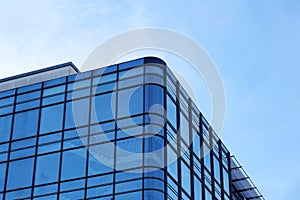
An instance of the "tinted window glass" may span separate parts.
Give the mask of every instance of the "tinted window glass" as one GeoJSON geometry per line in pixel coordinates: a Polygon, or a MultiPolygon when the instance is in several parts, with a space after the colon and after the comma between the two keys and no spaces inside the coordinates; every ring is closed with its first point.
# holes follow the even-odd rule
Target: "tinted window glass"
{"type": "Polygon", "coordinates": [[[11,127],[11,123],[12,117],[10,114],[9,116],[1,117],[0,118],[0,142],[8,141],[9,139],[11,127]]]}
{"type": "Polygon", "coordinates": [[[43,108],[42,110],[41,117],[40,133],[52,132],[53,131],[61,130],[62,128],[63,114],[64,108],[63,104],[59,104],[59,105],[52,106],[43,108]]]}
{"type": "Polygon", "coordinates": [[[143,112],[143,87],[136,87],[134,88],[127,89],[125,90],[119,91],[118,102],[118,117],[122,117],[127,116],[138,114],[143,112]]]}
{"type": "Polygon", "coordinates": [[[9,167],[8,176],[7,189],[14,189],[29,186],[32,184],[33,166],[33,158],[28,158],[30,159],[26,159],[10,162],[9,167]]]}
{"type": "Polygon", "coordinates": [[[30,111],[19,113],[15,115],[15,119],[13,133],[13,139],[17,139],[26,137],[36,135],[37,131],[38,115],[38,110],[32,110],[30,111]]]}
{"type": "Polygon", "coordinates": [[[91,123],[94,123],[109,120],[114,119],[114,115],[113,113],[115,109],[111,109],[113,108],[111,107],[115,108],[115,95],[112,95],[116,93],[109,93],[107,94],[96,96],[92,99],[92,110],[93,112],[91,114],[91,123]]]}
{"type": "Polygon", "coordinates": [[[86,151],[85,148],[79,148],[81,149],[77,149],[63,152],[62,165],[62,176],[61,174],[62,180],[81,177],[85,176],[86,155],[86,151]]]}
{"type": "Polygon", "coordinates": [[[43,156],[39,156],[37,159],[36,167],[35,184],[42,184],[57,181],[58,179],[58,174],[59,162],[60,158],[59,153],[54,153],[56,154],[51,154],[43,156]]]}
{"type": "Polygon", "coordinates": [[[167,119],[170,121],[174,128],[177,128],[177,123],[176,119],[177,119],[176,117],[177,113],[177,111],[176,113],[177,109],[176,105],[172,99],[168,96],[167,99],[167,119]]]}

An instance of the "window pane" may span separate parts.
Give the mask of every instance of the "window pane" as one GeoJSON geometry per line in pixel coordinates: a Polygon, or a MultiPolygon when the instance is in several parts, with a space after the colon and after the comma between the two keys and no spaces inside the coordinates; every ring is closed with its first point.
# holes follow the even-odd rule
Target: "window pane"
{"type": "Polygon", "coordinates": [[[88,124],[89,114],[89,98],[85,99],[83,99],[75,101],[69,102],[67,103],[66,108],[66,115],[65,128],[71,128],[77,126],[87,125],[88,124]]]}
{"type": "Polygon", "coordinates": [[[114,152],[113,145],[110,143],[106,143],[106,144],[91,146],[89,150],[91,152],[89,156],[88,174],[91,175],[99,174],[109,172],[114,170],[110,167],[113,167],[114,165],[114,152]]]}
{"type": "Polygon", "coordinates": [[[189,189],[191,188],[190,181],[190,170],[184,162],[180,162],[182,163],[181,167],[182,167],[181,173],[182,171],[182,186],[189,195],[191,190],[189,189]]]}
{"type": "Polygon", "coordinates": [[[62,176],[61,174],[62,180],[81,177],[85,176],[86,160],[86,149],[84,148],[79,148],[81,149],[77,149],[63,152],[62,165],[62,176]]]}
{"type": "Polygon", "coordinates": [[[6,170],[6,163],[2,163],[1,165],[0,163],[0,192],[3,191],[4,187],[4,183],[6,170]]]}
{"type": "Polygon", "coordinates": [[[143,87],[141,86],[139,87],[137,87],[119,91],[118,102],[118,117],[122,117],[127,116],[138,114],[143,112],[143,99],[142,101],[143,95],[143,87]]]}
{"type": "Polygon", "coordinates": [[[145,112],[149,112],[152,106],[157,104],[161,106],[161,109],[154,109],[152,108],[151,112],[155,112],[159,114],[164,114],[164,93],[163,88],[160,87],[155,85],[146,85],[145,88],[145,112]]]}
{"type": "Polygon", "coordinates": [[[115,98],[115,93],[107,93],[107,94],[96,96],[92,99],[92,110],[93,112],[91,114],[91,123],[95,123],[109,120],[114,119],[113,111],[114,113],[115,109],[112,109],[112,105],[115,108],[115,100],[111,98],[115,98]]]}
{"type": "Polygon", "coordinates": [[[177,109],[176,105],[172,99],[168,96],[167,97],[167,119],[170,121],[174,128],[177,128],[177,120],[176,122],[177,116],[176,118],[177,113],[177,109]]]}
{"type": "Polygon", "coordinates": [[[59,105],[52,106],[43,108],[42,110],[41,117],[40,133],[43,133],[57,131],[62,129],[63,114],[64,108],[63,104],[59,104],[59,105]]]}
{"type": "Polygon", "coordinates": [[[14,189],[29,186],[32,184],[33,167],[33,163],[34,159],[32,158],[28,158],[30,159],[25,159],[11,162],[9,163],[8,178],[7,189],[14,189]]]}
{"type": "Polygon", "coordinates": [[[117,150],[116,155],[117,165],[117,169],[124,169],[129,168],[142,166],[142,146],[143,140],[140,138],[132,138],[134,139],[130,139],[122,140],[117,142],[117,150]]]}
{"type": "Polygon", "coordinates": [[[202,185],[200,181],[199,182],[198,178],[194,177],[194,189],[195,193],[194,197],[195,195],[195,200],[202,200],[202,185]]]}
{"type": "Polygon", "coordinates": [[[36,185],[41,184],[58,181],[58,172],[59,168],[60,154],[58,153],[54,153],[56,154],[51,154],[37,157],[36,170],[35,179],[35,183],[36,185]]]}
{"type": "Polygon", "coordinates": [[[9,116],[1,117],[0,118],[0,143],[3,142],[8,141],[10,136],[11,127],[11,123],[12,117],[10,114],[9,116]]]}
{"type": "Polygon", "coordinates": [[[24,112],[16,114],[15,116],[15,120],[13,134],[13,139],[17,139],[31,136],[36,135],[37,131],[38,115],[38,110],[32,110],[30,111],[24,112]]]}

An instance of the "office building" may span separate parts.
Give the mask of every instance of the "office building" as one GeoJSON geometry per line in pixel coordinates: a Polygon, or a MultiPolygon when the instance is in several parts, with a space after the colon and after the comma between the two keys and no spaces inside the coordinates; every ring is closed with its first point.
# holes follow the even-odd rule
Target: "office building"
{"type": "Polygon", "coordinates": [[[207,121],[163,60],[152,57],[146,57],[82,73],[71,63],[67,63],[0,80],[0,199],[92,199],[139,200],[184,199],[207,200],[216,199],[221,200],[264,199],[243,169],[217,136],[207,121]]]}

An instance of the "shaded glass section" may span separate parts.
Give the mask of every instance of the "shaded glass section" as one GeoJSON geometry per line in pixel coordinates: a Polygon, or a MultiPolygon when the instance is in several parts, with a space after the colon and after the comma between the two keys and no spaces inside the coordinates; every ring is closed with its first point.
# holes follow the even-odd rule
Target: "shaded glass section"
{"type": "Polygon", "coordinates": [[[31,111],[21,112],[23,113],[18,113],[15,115],[15,119],[13,133],[13,137],[11,138],[16,139],[23,138],[35,135],[37,134],[38,116],[38,110],[29,110],[31,111]]]}
{"type": "Polygon", "coordinates": [[[11,190],[12,189],[20,188],[29,186],[32,184],[33,170],[33,164],[34,159],[33,158],[29,158],[27,159],[19,160],[10,162],[9,164],[8,175],[7,189],[11,190]]]}

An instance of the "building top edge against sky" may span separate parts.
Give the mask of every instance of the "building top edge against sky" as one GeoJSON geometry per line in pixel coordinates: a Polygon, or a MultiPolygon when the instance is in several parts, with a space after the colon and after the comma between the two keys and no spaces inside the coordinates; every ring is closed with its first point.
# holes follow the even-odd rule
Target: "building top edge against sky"
{"type": "MultiPolygon", "coordinates": [[[[93,76],[109,73],[114,71],[132,68],[136,66],[150,64],[154,64],[163,65],[170,76],[177,85],[186,94],[182,94],[191,102],[192,107],[202,118],[208,125],[212,134],[213,140],[220,142],[222,146],[225,150],[229,152],[211,128],[209,124],[191,99],[180,84],[173,73],[167,66],[166,62],[159,58],[153,57],[145,57],[138,59],[103,67],[90,71],[84,72],[80,72],[75,65],[71,62],[66,63],[30,72],[19,75],[6,78],[0,80],[0,99],[4,98],[4,97],[9,95],[9,93],[16,94],[16,89],[26,91],[26,88],[36,84],[39,85],[39,83],[48,81],[48,82],[68,76],[74,76],[74,80],[79,80],[89,78],[93,76]]],[[[231,174],[232,183],[236,189],[235,192],[239,193],[246,199],[264,199],[249,177],[235,158],[236,157],[231,156],[230,162],[231,168],[230,172],[231,174]]]]}

